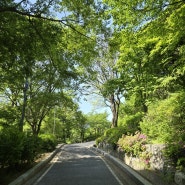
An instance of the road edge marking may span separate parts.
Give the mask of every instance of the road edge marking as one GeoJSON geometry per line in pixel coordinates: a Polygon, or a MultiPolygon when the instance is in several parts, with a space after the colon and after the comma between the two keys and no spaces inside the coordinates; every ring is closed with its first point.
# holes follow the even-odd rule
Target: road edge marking
{"type": "Polygon", "coordinates": [[[115,173],[108,164],[103,158],[103,157],[100,156],[100,157],[107,167],[112,174],[118,182],[120,185],[124,185],[115,173]]]}
{"type": "Polygon", "coordinates": [[[52,159],[50,163],[51,163],[51,164],[45,172],[35,181],[33,185],[37,185],[44,177],[51,169],[54,165],[55,163],[56,161],[57,163],[58,157],[59,156],[61,155],[62,151],[60,152],[52,159]]]}
{"type": "Polygon", "coordinates": [[[101,155],[97,155],[97,153],[93,151],[89,148],[87,147],[90,151],[99,157],[105,164],[108,169],[117,181],[119,184],[120,185],[124,185],[115,173],[108,164],[103,158],[101,155]]]}

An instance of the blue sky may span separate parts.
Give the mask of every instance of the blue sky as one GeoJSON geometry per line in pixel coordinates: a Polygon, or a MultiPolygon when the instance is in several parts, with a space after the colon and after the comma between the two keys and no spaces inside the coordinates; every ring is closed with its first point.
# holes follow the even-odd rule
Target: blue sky
{"type": "Polygon", "coordinates": [[[85,114],[86,114],[93,111],[93,109],[91,103],[87,101],[85,101],[82,99],[79,104],[80,110],[85,114]]]}
{"type": "Polygon", "coordinates": [[[100,99],[93,96],[84,96],[86,97],[82,97],[79,103],[78,102],[80,110],[85,114],[87,114],[91,112],[93,112],[102,113],[106,111],[109,114],[108,119],[109,120],[111,121],[112,117],[112,115],[109,107],[107,107],[103,106],[101,100],[100,99]],[[99,102],[98,106],[97,104],[96,106],[94,102],[99,102]],[[85,98],[86,100],[83,99],[85,98]]]}

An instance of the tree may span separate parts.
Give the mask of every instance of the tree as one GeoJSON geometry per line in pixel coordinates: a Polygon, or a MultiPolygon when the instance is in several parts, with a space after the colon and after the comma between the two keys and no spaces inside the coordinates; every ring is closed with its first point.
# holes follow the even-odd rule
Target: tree
{"type": "Polygon", "coordinates": [[[114,43],[118,43],[120,53],[118,63],[118,70],[122,74],[122,79],[125,83],[127,96],[128,95],[136,94],[136,105],[141,107],[141,111],[147,112],[147,102],[158,96],[158,98],[165,98],[169,92],[166,91],[173,91],[183,87],[179,84],[184,84],[183,60],[183,39],[183,31],[179,31],[183,28],[183,16],[184,2],[180,1],[177,2],[173,1],[146,2],[140,1],[125,2],[121,4],[121,1],[105,1],[110,7],[108,11],[112,16],[112,18],[116,25],[113,39],[114,43]],[[176,26],[175,21],[179,23],[176,26]],[[124,9],[124,11],[120,11],[120,9],[124,9]],[[176,36],[172,36],[176,33],[176,36]],[[177,75],[177,71],[180,73],[177,75]],[[179,33],[177,30],[178,27],[179,33]]]}
{"type": "Polygon", "coordinates": [[[87,129],[87,125],[85,116],[83,115],[81,111],[77,110],[75,114],[75,118],[74,123],[75,127],[74,130],[73,134],[74,133],[76,132],[79,138],[80,143],[81,142],[84,142],[85,140],[85,136],[87,129]]]}
{"type": "MultiPolygon", "coordinates": [[[[177,44],[180,41],[182,46],[184,21],[184,16],[183,12],[184,8],[184,1],[165,0],[157,1],[149,1],[145,2],[141,0],[142,1],[124,1],[124,4],[120,1],[103,1],[111,7],[107,10],[112,16],[113,21],[116,25],[118,29],[115,28],[116,33],[122,38],[120,42],[120,47],[122,51],[121,55],[125,53],[125,44],[129,49],[128,45],[131,44],[131,49],[136,45],[137,50],[134,49],[132,55],[137,53],[138,57],[139,58],[143,57],[143,53],[145,56],[145,60],[152,65],[156,65],[150,69],[154,70],[156,66],[158,70],[163,71],[158,74],[161,75],[165,73],[168,75],[170,71],[169,70],[169,65],[168,63],[172,62],[171,58],[176,58],[178,52],[174,53],[175,47],[178,47],[177,44]],[[144,50],[145,54],[140,50],[144,50]],[[173,55],[169,56],[171,52],[173,55]],[[158,62],[155,62],[156,58],[158,62]],[[140,54],[137,52],[140,51],[140,54]],[[134,40],[134,42],[131,41],[134,40]]],[[[118,40],[118,37],[114,38],[118,40]]],[[[144,64],[144,62],[141,63],[144,64]]]]}
{"type": "Polygon", "coordinates": [[[110,128],[111,124],[107,119],[108,116],[106,112],[102,113],[91,112],[91,113],[85,115],[87,127],[87,131],[89,134],[88,138],[96,138],[102,135],[106,129],[110,128]]]}
{"type": "MultiPolygon", "coordinates": [[[[2,41],[0,56],[1,66],[0,64],[1,77],[1,91],[6,94],[6,95],[12,103],[12,106],[17,106],[20,112],[22,106],[22,115],[20,119],[19,128],[21,132],[23,128],[24,116],[30,122],[34,120],[35,124],[32,125],[41,125],[35,122],[42,122],[44,115],[50,110],[42,112],[44,107],[48,107],[46,101],[42,103],[43,98],[48,92],[52,97],[56,90],[61,93],[64,89],[70,88],[72,81],[73,83],[73,88],[77,89],[79,83],[77,79],[79,73],[75,70],[82,65],[88,65],[87,57],[89,60],[95,42],[91,37],[94,33],[92,23],[90,18],[88,18],[89,12],[91,12],[91,16],[98,18],[95,13],[96,7],[93,0],[88,3],[84,2],[72,4],[66,1],[58,4],[58,2],[53,0],[43,1],[37,1],[34,3],[22,0],[24,1],[1,1],[0,6],[1,22],[0,26],[1,30],[0,41],[2,41]],[[49,11],[54,8],[61,9],[58,13],[67,10],[69,14],[63,15],[61,19],[58,19],[49,11]],[[34,108],[34,103],[38,103],[38,109],[34,108]],[[42,69],[45,72],[39,76],[35,73],[41,74],[42,69]],[[59,78],[63,79],[63,83],[59,83],[59,78]],[[51,78],[51,75],[54,75],[58,78],[51,78]],[[41,111],[40,118],[38,116],[39,111],[41,111]],[[86,10],[84,7],[88,8],[88,13],[86,10]],[[90,39],[92,43],[88,43],[90,39]],[[14,78],[12,81],[12,75],[14,78]]],[[[51,98],[50,106],[54,106],[53,98],[51,98]]],[[[34,128],[34,133],[39,133],[39,126],[38,129],[34,128]]],[[[95,18],[93,23],[102,22],[95,18]]]]}
{"type": "Polygon", "coordinates": [[[113,118],[112,119],[112,127],[117,127],[118,118],[119,110],[119,106],[121,102],[122,93],[124,90],[122,82],[120,80],[120,74],[117,69],[116,67],[117,59],[117,54],[113,53],[114,52],[111,53],[110,49],[108,46],[104,46],[108,48],[105,48],[99,51],[99,56],[95,57],[90,67],[86,68],[84,74],[86,78],[85,82],[84,80],[85,87],[89,88],[86,92],[91,94],[93,93],[102,97],[103,97],[105,105],[109,107],[111,109],[113,118]]]}
{"type": "Polygon", "coordinates": [[[160,17],[167,17],[171,15],[171,13],[175,11],[180,7],[184,5],[184,1],[168,0],[157,0],[159,1],[153,0],[148,1],[138,0],[132,0],[134,1],[127,0],[123,2],[120,0],[116,1],[112,0],[104,0],[104,3],[109,7],[107,10],[107,14],[111,15],[113,20],[113,24],[117,27],[119,31],[122,30],[126,29],[134,31],[137,31],[150,22],[154,20],[156,20],[160,17]]]}
{"type": "MultiPolygon", "coordinates": [[[[30,20],[36,30],[32,29],[28,29],[25,33],[25,27],[29,26],[30,22],[26,22],[19,27],[20,22],[18,18],[15,22],[15,28],[22,34],[23,40],[26,39],[28,43],[29,49],[23,42],[23,45],[19,44],[19,48],[23,50],[17,50],[13,59],[14,64],[13,66],[8,59],[6,64],[2,66],[3,71],[2,75],[5,86],[6,87],[1,89],[5,92],[6,96],[11,100],[12,106],[16,106],[21,112],[20,108],[22,107],[22,114],[19,126],[20,131],[24,130],[23,129],[23,125],[27,101],[29,97],[29,105],[32,110],[35,105],[30,105],[30,101],[36,103],[35,98],[36,94],[40,93],[39,98],[37,96],[37,103],[42,101],[42,96],[44,96],[44,90],[47,94],[54,92],[54,90],[64,87],[64,83],[59,82],[60,74],[64,74],[62,78],[66,78],[65,84],[67,85],[69,80],[67,79],[74,77],[71,72],[67,72],[66,68],[70,69],[66,62],[63,66],[67,66],[65,67],[61,71],[62,65],[60,65],[60,69],[56,67],[57,61],[56,55],[54,55],[54,51],[56,54],[56,46],[58,42],[57,39],[61,34],[57,32],[61,28],[55,24],[39,23],[38,21],[30,20]],[[47,46],[40,40],[40,36],[37,34],[37,30],[42,36],[46,36],[44,40],[48,42],[47,46]],[[12,79],[12,75],[14,75],[14,82],[12,79]],[[22,95],[24,97],[22,102],[21,99],[22,95]],[[49,33],[51,37],[47,37],[49,33]],[[55,61],[51,60],[55,57],[55,61]],[[55,78],[51,78],[53,74],[55,78]],[[31,36],[35,36],[32,39],[31,36]],[[55,29],[58,28],[58,30],[55,29]]],[[[45,113],[42,113],[41,120],[42,120],[45,113]]],[[[19,37],[19,33],[13,37],[19,37]]],[[[35,134],[38,132],[33,130],[35,134]]],[[[12,49],[7,46],[7,49],[12,49]]],[[[18,38],[16,42],[20,41],[18,38]]],[[[53,106],[53,103],[49,106],[53,106]]]]}
{"type": "Polygon", "coordinates": [[[44,120],[43,128],[41,132],[42,133],[50,134],[54,134],[57,138],[63,142],[67,143],[82,142],[85,140],[86,129],[86,119],[85,117],[79,109],[78,105],[74,102],[73,101],[71,97],[67,96],[66,95],[66,100],[64,101],[59,105],[52,109],[48,115],[44,120]]]}

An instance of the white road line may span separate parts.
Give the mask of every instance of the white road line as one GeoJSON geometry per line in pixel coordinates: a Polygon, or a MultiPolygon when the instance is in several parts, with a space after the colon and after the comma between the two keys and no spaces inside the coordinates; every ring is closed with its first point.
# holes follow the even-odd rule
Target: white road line
{"type": "Polygon", "coordinates": [[[120,180],[115,173],[107,163],[102,157],[100,157],[103,161],[109,170],[118,182],[120,185],[124,185],[120,180]]]}
{"type": "Polygon", "coordinates": [[[49,171],[53,166],[55,163],[56,161],[57,163],[58,157],[59,156],[61,155],[61,151],[58,155],[57,153],[57,157],[56,155],[51,162],[52,163],[50,167],[40,176],[41,177],[37,179],[37,181],[32,185],[37,185],[44,177],[49,171]]]}
{"type": "MultiPolygon", "coordinates": [[[[57,163],[58,157],[59,156],[61,156],[62,151],[59,153],[58,154],[55,158],[54,156],[54,160],[53,158],[52,163],[50,167],[43,173],[39,179],[37,179],[37,181],[32,185],[37,185],[44,177],[49,171],[53,166],[55,163],[56,161],[57,163]]],[[[103,157],[100,156],[95,153],[94,151],[90,150],[92,152],[103,161],[108,169],[117,181],[119,184],[120,185],[124,185],[117,176],[111,168],[106,162],[103,158],[103,157]]]]}
{"type": "Polygon", "coordinates": [[[53,163],[41,176],[38,180],[37,178],[37,181],[32,185],[37,185],[43,178],[53,166],[55,164],[53,163]]]}
{"type": "MultiPolygon", "coordinates": [[[[98,155],[97,154],[97,153],[91,150],[90,151],[92,152],[100,158],[101,158],[101,159],[105,164],[106,166],[115,178],[118,182],[120,185],[124,185],[117,176],[111,168],[103,158],[104,157],[102,157],[98,155]]],[[[88,147],[88,149],[89,149],[89,148],[88,147]]]]}

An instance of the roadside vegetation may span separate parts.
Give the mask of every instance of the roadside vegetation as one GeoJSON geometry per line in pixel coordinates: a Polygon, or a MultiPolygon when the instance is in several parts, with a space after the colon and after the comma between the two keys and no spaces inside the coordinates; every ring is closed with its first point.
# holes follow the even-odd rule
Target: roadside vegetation
{"type": "Polygon", "coordinates": [[[120,147],[128,153],[138,156],[144,152],[143,145],[147,143],[161,143],[166,144],[165,154],[177,169],[185,172],[185,30],[185,2],[174,0],[147,1],[125,0],[123,4],[120,0],[86,1],[79,0],[69,1],[43,0],[29,1],[1,0],[0,5],[0,111],[0,170],[20,169],[28,164],[32,164],[42,153],[52,151],[58,143],[71,143],[88,141],[97,139],[97,143],[104,142],[111,144],[115,148],[120,147]],[[78,102],[80,98],[94,94],[104,100],[104,105],[110,108],[112,118],[111,122],[107,120],[108,114],[96,111],[85,115],[79,109],[78,102]]]}

